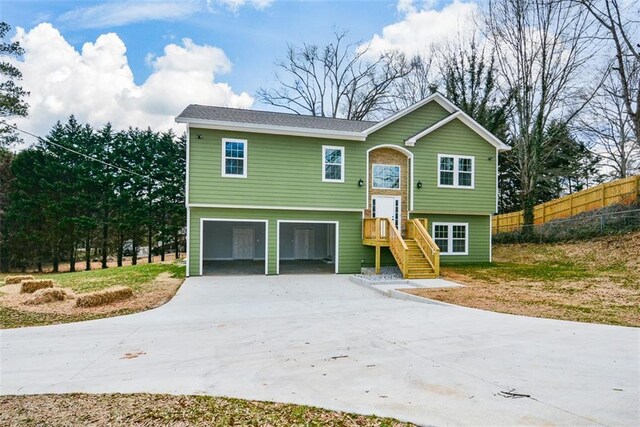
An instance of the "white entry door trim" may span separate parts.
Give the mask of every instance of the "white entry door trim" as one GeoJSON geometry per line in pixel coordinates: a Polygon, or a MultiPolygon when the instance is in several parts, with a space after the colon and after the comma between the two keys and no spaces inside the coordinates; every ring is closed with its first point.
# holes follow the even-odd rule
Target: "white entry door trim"
{"type": "Polygon", "coordinates": [[[372,217],[384,217],[391,218],[398,230],[401,231],[401,196],[394,196],[376,195],[372,197],[372,217]]]}

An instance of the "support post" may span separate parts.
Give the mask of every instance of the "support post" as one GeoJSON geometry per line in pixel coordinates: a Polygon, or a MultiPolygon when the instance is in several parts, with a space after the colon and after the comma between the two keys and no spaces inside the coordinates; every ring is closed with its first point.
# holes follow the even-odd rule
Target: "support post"
{"type": "Polygon", "coordinates": [[[380,274],[380,245],[376,245],[375,248],[375,272],[376,274],[380,274]]]}

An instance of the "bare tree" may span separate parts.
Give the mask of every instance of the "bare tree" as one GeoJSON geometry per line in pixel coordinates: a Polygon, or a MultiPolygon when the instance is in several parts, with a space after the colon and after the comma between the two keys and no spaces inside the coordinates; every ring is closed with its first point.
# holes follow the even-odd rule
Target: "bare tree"
{"type": "Polygon", "coordinates": [[[620,98],[625,108],[625,112],[629,117],[629,122],[634,133],[636,142],[640,140],[640,43],[636,40],[640,35],[640,4],[634,1],[604,0],[576,0],[582,5],[604,30],[605,36],[613,47],[615,56],[612,62],[612,70],[617,74],[619,83],[618,87],[619,91],[616,95],[620,98]],[[635,43],[632,38],[636,38],[635,43]]]}
{"type": "Polygon", "coordinates": [[[632,175],[640,170],[640,147],[634,132],[631,117],[627,111],[627,106],[620,94],[624,92],[621,88],[622,84],[619,79],[619,74],[611,69],[606,80],[597,95],[581,115],[578,125],[579,131],[588,139],[594,143],[594,150],[606,163],[613,171],[612,175],[616,178],[623,178],[632,175]]]}
{"type": "Polygon", "coordinates": [[[555,149],[555,138],[550,138],[545,132],[552,120],[569,121],[579,112],[586,102],[579,78],[585,79],[583,72],[588,56],[589,40],[585,35],[589,33],[589,23],[584,12],[571,3],[552,0],[489,0],[485,23],[488,37],[495,51],[499,82],[504,92],[514,103],[510,119],[510,132],[513,142],[516,169],[521,185],[521,204],[524,211],[524,230],[530,233],[533,222],[533,211],[536,201],[536,189],[545,160],[555,149]]]}
{"type": "Polygon", "coordinates": [[[410,65],[411,71],[404,76],[393,81],[391,85],[388,101],[385,106],[389,113],[394,113],[410,106],[435,93],[438,88],[438,82],[433,63],[433,55],[425,54],[413,56],[410,65]]]}
{"type": "Polygon", "coordinates": [[[355,43],[345,43],[346,32],[335,33],[335,40],[325,46],[303,44],[300,48],[289,44],[285,60],[275,63],[281,72],[275,75],[279,86],[275,88],[261,88],[257,93],[258,98],[264,103],[285,109],[295,113],[326,117],[339,117],[358,120],[375,117],[379,113],[385,110],[388,103],[392,84],[405,76],[411,71],[412,67],[402,54],[395,52],[383,53],[374,60],[367,60],[370,55],[368,46],[362,47],[355,43]]]}

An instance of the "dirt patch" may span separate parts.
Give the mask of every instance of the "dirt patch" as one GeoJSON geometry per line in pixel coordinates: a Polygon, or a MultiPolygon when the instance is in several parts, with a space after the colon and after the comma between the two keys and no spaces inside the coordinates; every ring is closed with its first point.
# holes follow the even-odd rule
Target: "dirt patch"
{"type": "Polygon", "coordinates": [[[141,311],[159,306],[171,299],[184,279],[171,277],[171,273],[165,272],[158,275],[156,279],[145,285],[129,299],[107,305],[94,307],[76,307],[75,299],[67,299],[63,301],[57,301],[41,305],[27,305],[23,304],[32,296],[28,294],[20,294],[20,285],[6,285],[2,287],[3,294],[0,294],[0,304],[13,309],[33,313],[42,313],[81,317],[99,314],[103,315],[113,313],[141,311]]]}
{"type": "Polygon", "coordinates": [[[494,250],[494,265],[443,267],[441,271],[443,277],[467,285],[463,288],[441,289],[410,289],[405,292],[459,305],[506,313],[558,319],[632,326],[640,326],[640,232],[628,235],[602,238],[587,242],[555,244],[521,244],[495,245],[494,250]]]}
{"type": "Polygon", "coordinates": [[[413,426],[413,424],[400,422],[389,418],[354,414],[298,405],[205,396],[180,396],[137,394],[108,394],[104,395],[69,394],[63,395],[13,396],[0,396],[0,425],[7,426],[93,426],[97,425],[108,426],[228,426],[232,425],[245,426],[319,426],[323,425],[340,426],[413,426]]]}

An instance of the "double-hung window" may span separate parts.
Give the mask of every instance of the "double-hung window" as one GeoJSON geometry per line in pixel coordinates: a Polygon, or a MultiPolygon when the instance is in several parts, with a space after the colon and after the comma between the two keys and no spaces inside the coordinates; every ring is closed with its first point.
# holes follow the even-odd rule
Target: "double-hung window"
{"type": "Polygon", "coordinates": [[[440,249],[442,255],[468,255],[468,223],[433,223],[432,225],[433,239],[440,249]]]}
{"type": "Polygon", "coordinates": [[[330,146],[323,146],[322,179],[325,182],[344,182],[344,163],[345,165],[344,147],[330,146]]]}
{"type": "Polygon", "coordinates": [[[467,188],[474,188],[474,156],[466,156],[438,154],[438,187],[467,188]]]}
{"type": "Polygon", "coordinates": [[[230,177],[247,178],[247,141],[239,139],[222,139],[222,177],[230,177]]]}
{"type": "Polygon", "coordinates": [[[400,189],[400,166],[396,165],[373,164],[373,189],[400,189]]]}

